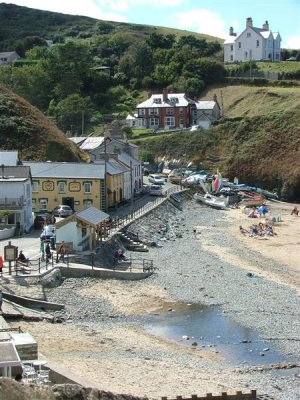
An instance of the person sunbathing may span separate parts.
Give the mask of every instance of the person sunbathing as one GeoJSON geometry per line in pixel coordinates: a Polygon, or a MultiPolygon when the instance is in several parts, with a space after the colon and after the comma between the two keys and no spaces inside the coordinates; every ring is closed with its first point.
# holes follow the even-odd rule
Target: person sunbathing
{"type": "Polygon", "coordinates": [[[298,208],[296,207],[298,206],[295,206],[292,211],[291,214],[291,215],[295,215],[298,216],[299,212],[298,208]]]}
{"type": "Polygon", "coordinates": [[[240,233],[244,235],[248,233],[250,232],[248,231],[244,228],[241,226],[239,226],[240,233]]]}

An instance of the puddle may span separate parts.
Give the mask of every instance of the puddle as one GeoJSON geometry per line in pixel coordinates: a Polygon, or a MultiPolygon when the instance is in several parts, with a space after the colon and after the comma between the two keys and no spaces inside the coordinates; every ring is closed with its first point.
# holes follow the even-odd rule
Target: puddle
{"type": "Polygon", "coordinates": [[[277,363],[285,361],[293,361],[289,358],[281,354],[269,343],[261,340],[258,334],[253,330],[246,328],[231,320],[216,307],[209,307],[196,304],[189,305],[180,303],[165,303],[158,313],[153,315],[147,320],[146,329],[149,333],[171,340],[186,346],[192,347],[192,343],[196,342],[198,348],[215,351],[229,363],[234,365],[243,364],[253,365],[277,363]]]}

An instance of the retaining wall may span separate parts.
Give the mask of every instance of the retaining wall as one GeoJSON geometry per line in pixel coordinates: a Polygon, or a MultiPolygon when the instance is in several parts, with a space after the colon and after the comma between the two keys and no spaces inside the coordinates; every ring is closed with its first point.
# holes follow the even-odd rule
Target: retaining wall
{"type": "Polygon", "coordinates": [[[69,277],[76,278],[85,277],[89,277],[107,279],[132,280],[130,281],[145,279],[153,274],[151,272],[139,272],[119,271],[107,269],[103,269],[97,268],[92,269],[76,267],[76,268],[69,267],[65,267],[61,266],[60,269],[63,276],[69,278],[69,277]]]}

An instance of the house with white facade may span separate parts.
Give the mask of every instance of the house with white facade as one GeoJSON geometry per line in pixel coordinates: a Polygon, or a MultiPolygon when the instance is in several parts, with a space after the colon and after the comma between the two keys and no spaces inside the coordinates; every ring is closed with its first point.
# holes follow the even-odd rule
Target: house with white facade
{"type": "Polygon", "coordinates": [[[269,28],[269,24],[267,20],[260,28],[254,27],[252,18],[250,17],[246,19],[246,28],[239,34],[235,33],[232,27],[230,27],[229,34],[224,43],[224,63],[230,63],[248,61],[252,60],[257,61],[274,61],[279,62],[281,58],[281,37],[279,32],[272,32],[269,28]]]}
{"type": "Polygon", "coordinates": [[[91,250],[95,247],[97,240],[99,240],[99,234],[101,234],[101,229],[109,221],[109,215],[102,211],[92,206],[89,206],[56,223],[56,239],[57,245],[63,241],[66,243],[69,251],[75,250],[76,251],[80,251],[88,249],[91,250]]]}
{"type": "Polygon", "coordinates": [[[28,232],[33,224],[32,207],[32,181],[30,167],[26,166],[6,166],[2,164],[0,172],[0,212],[1,210],[0,223],[1,227],[9,228],[18,227],[19,231],[16,233],[28,232]]]}
{"type": "Polygon", "coordinates": [[[0,52],[0,66],[2,65],[6,65],[13,62],[14,61],[20,58],[20,57],[16,51],[13,51],[9,52],[0,52]]]}
{"type": "Polygon", "coordinates": [[[221,109],[219,104],[217,100],[217,96],[215,95],[214,100],[210,100],[204,101],[206,100],[198,101],[196,103],[196,110],[193,111],[193,125],[197,125],[203,129],[208,129],[210,128],[212,123],[217,120],[220,119],[221,113],[221,109]]]}

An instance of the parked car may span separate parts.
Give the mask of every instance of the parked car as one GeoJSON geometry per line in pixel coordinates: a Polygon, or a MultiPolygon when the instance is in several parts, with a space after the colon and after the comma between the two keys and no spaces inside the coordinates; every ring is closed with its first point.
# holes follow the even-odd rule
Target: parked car
{"type": "Polygon", "coordinates": [[[162,194],[162,189],[161,185],[157,185],[153,184],[154,185],[150,185],[149,192],[150,195],[159,196],[163,195],[162,194]]]}
{"type": "Polygon", "coordinates": [[[69,216],[73,214],[73,211],[71,207],[67,205],[60,205],[56,207],[55,207],[53,211],[53,215],[59,217],[65,217],[69,216]]]}
{"type": "Polygon", "coordinates": [[[34,221],[34,229],[42,229],[44,226],[46,219],[46,215],[44,214],[39,214],[35,216],[34,221]]]}
{"type": "Polygon", "coordinates": [[[48,241],[50,241],[50,238],[54,236],[55,236],[55,226],[53,225],[46,225],[43,230],[40,236],[40,240],[43,241],[43,240],[48,241]]]}
{"type": "Polygon", "coordinates": [[[165,179],[159,175],[155,174],[150,174],[148,178],[149,182],[152,183],[160,185],[163,185],[165,181],[165,179]]]}

